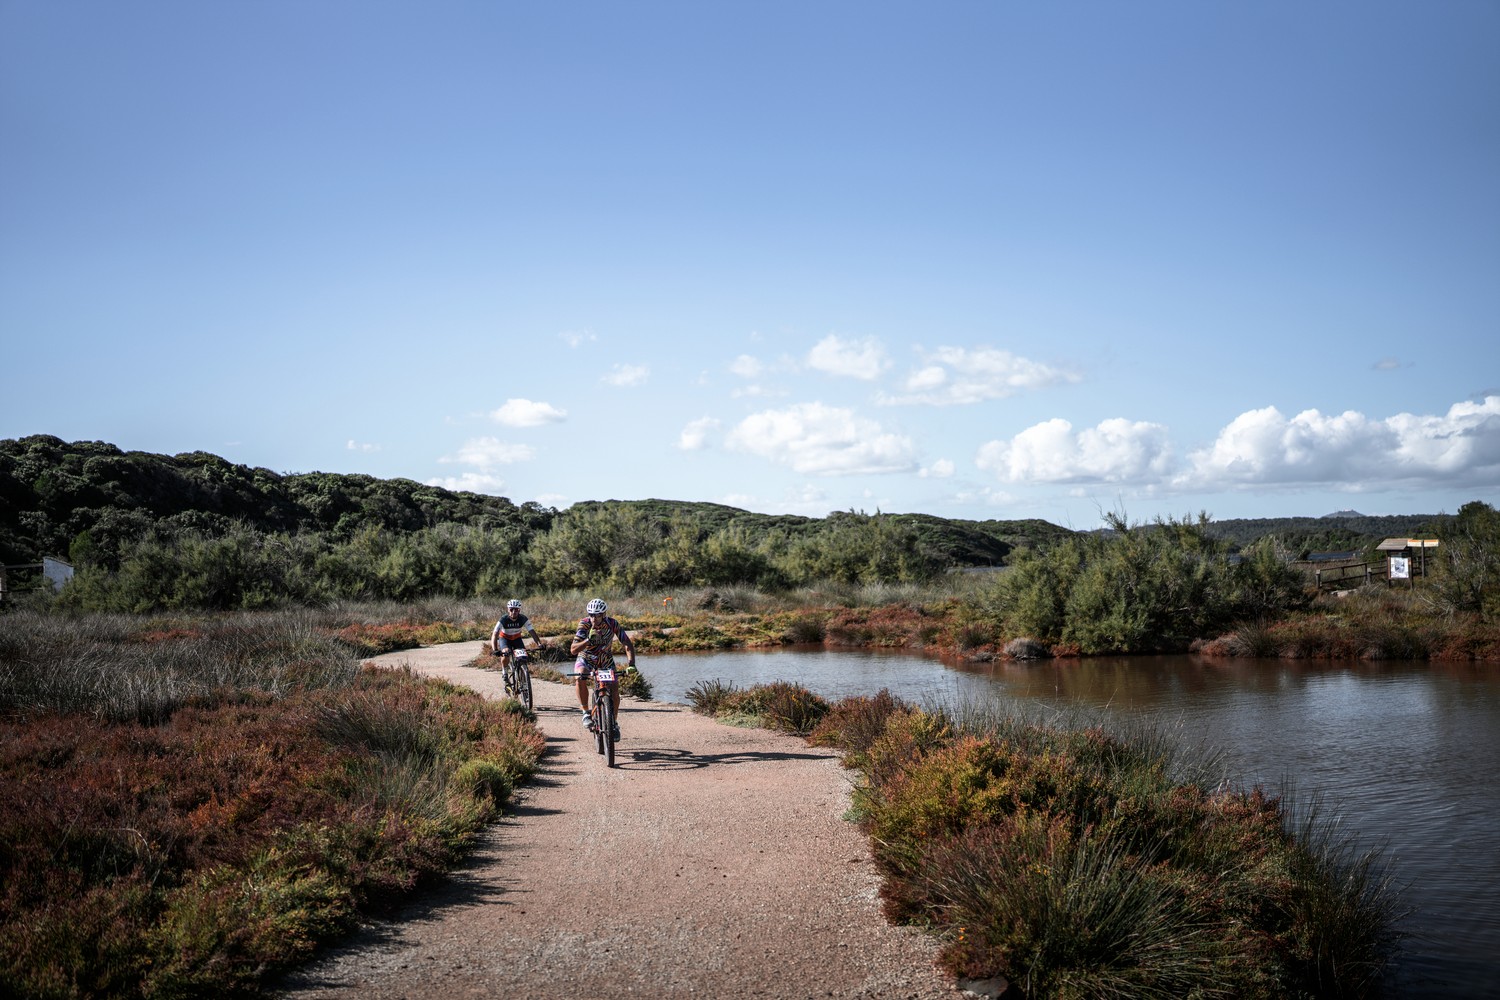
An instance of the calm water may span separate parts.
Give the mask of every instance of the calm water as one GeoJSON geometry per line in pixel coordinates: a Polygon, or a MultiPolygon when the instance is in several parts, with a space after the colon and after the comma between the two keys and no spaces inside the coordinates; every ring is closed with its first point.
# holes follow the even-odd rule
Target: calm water
{"type": "Polygon", "coordinates": [[[682,654],[641,658],[658,700],[682,702],[694,682],[718,678],[743,686],[790,679],[830,699],[888,688],[908,701],[925,704],[1013,698],[1026,708],[1146,720],[1174,728],[1189,745],[1207,744],[1225,754],[1228,778],[1241,785],[1262,784],[1274,792],[1292,789],[1298,802],[1317,795],[1365,845],[1380,846],[1414,913],[1402,926],[1411,934],[1399,965],[1395,996],[1417,998],[1500,997],[1500,668],[1490,665],[1296,664],[1278,660],[1216,660],[1188,656],[1084,659],[1024,665],[947,663],[907,652],[821,650],[682,654]]]}

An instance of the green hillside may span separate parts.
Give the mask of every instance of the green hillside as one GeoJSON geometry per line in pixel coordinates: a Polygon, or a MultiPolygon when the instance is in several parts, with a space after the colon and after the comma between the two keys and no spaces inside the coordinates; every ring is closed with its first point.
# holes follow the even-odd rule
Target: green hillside
{"type": "MultiPolygon", "coordinates": [[[[823,517],[761,514],[717,503],[659,499],[582,501],[563,511],[497,497],[424,485],[411,480],[318,472],[287,474],[235,464],[204,451],[170,455],[123,451],[109,443],[37,435],[0,442],[0,557],[6,564],[37,563],[44,556],[66,557],[78,571],[69,598],[83,607],[136,610],[170,607],[247,607],[350,598],[415,599],[427,595],[487,596],[513,589],[611,587],[630,592],[659,587],[747,585],[775,591],[821,581],[856,583],[921,583],[955,569],[1010,565],[1021,550],[1043,553],[1080,533],[1040,520],[964,520],[913,513],[834,511],[823,517]]],[[[1206,533],[1245,548],[1270,534],[1282,553],[1369,549],[1387,536],[1427,534],[1439,520],[1433,516],[1373,517],[1343,512],[1323,518],[1243,519],[1208,523],[1206,533]]]]}

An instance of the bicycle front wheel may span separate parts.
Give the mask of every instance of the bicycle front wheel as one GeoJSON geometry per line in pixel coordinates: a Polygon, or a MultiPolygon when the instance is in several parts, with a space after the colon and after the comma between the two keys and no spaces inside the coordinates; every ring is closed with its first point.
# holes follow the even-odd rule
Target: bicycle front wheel
{"type": "Polygon", "coordinates": [[[607,694],[601,703],[600,718],[600,738],[603,745],[603,753],[605,754],[607,767],[613,767],[615,762],[615,743],[613,734],[615,722],[613,708],[607,694]]]}
{"type": "Polygon", "coordinates": [[[534,709],[533,700],[532,683],[529,666],[521,665],[518,669],[516,678],[517,696],[524,707],[529,710],[534,709]]]}
{"type": "Polygon", "coordinates": [[[606,710],[596,694],[592,710],[595,732],[596,752],[601,754],[605,753],[605,731],[604,714],[606,710]]]}

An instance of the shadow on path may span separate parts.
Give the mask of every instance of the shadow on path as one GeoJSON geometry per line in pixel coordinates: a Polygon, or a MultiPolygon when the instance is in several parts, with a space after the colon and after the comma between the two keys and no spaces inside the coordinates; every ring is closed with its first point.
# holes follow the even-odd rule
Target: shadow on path
{"type": "Polygon", "coordinates": [[[809,753],[742,751],[714,754],[696,754],[691,751],[678,748],[645,747],[628,749],[622,746],[617,749],[616,768],[630,770],[672,770],[699,769],[719,765],[748,764],[782,761],[829,759],[827,753],[809,753]]]}

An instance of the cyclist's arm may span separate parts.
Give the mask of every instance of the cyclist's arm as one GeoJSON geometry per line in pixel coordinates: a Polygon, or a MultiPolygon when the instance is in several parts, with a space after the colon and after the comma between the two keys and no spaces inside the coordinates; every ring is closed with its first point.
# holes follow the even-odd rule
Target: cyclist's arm
{"type": "Polygon", "coordinates": [[[636,651],[633,643],[628,634],[622,626],[619,631],[618,636],[627,652],[627,663],[631,668],[635,668],[636,651]]]}

